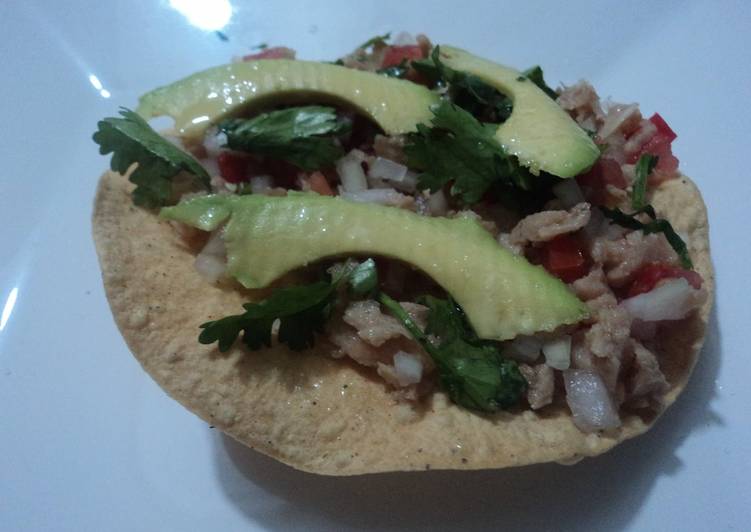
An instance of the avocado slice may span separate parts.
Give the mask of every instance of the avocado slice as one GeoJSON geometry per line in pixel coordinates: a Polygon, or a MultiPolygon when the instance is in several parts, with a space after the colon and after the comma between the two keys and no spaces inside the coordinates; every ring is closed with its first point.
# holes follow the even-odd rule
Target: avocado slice
{"type": "Polygon", "coordinates": [[[599,149],[587,134],[558,104],[518,71],[486,60],[454,47],[440,45],[440,58],[448,67],[474,75],[511,98],[513,105],[511,116],[497,128],[496,137],[507,152],[516,156],[522,165],[528,167],[535,174],[544,171],[562,178],[573,177],[587,170],[599,157],[599,149]]]}
{"type": "Polygon", "coordinates": [[[188,199],[175,206],[162,209],[160,216],[206,230],[214,230],[228,219],[224,235],[228,256],[228,272],[247,288],[263,288],[289,271],[323,258],[341,255],[378,255],[402,260],[418,268],[431,277],[449,293],[463,309],[479,337],[484,339],[503,340],[540,331],[550,331],[561,325],[577,322],[589,315],[587,309],[560,280],[503,248],[474,220],[467,218],[432,218],[395,208],[303,193],[292,193],[286,197],[213,195],[188,199]]]}
{"type": "Polygon", "coordinates": [[[326,63],[292,60],[261,60],[220,66],[199,72],[169,85],[154,90],[140,97],[137,112],[146,119],[166,115],[175,119],[175,128],[181,136],[194,139],[200,137],[208,126],[251,105],[266,105],[281,101],[285,103],[308,101],[348,105],[373,120],[388,134],[400,134],[413,131],[418,123],[429,123],[432,117],[429,106],[438,102],[439,97],[425,87],[406,81],[326,63]]]}

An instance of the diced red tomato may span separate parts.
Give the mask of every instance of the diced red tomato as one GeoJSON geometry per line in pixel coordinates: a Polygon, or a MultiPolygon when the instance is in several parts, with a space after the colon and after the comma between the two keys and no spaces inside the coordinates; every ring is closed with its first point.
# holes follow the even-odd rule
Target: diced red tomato
{"type": "Polygon", "coordinates": [[[222,151],[217,158],[217,162],[221,176],[229,183],[238,183],[248,181],[250,177],[248,170],[249,162],[248,157],[227,151],[222,151]]]}
{"type": "Polygon", "coordinates": [[[272,47],[263,50],[260,52],[243,56],[242,61],[250,61],[268,59],[293,59],[295,54],[293,50],[285,47],[272,47]]]}
{"type": "Polygon", "coordinates": [[[657,127],[657,135],[666,138],[670,143],[677,138],[677,134],[672,130],[661,116],[657,112],[648,119],[657,127]]]}
{"type": "Polygon", "coordinates": [[[311,190],[321,195],[329,196],[333,196],[334,193],[329,184],[325,176],[319,171],[315,171],[310,175],[308,179],[311,190]]]}
{"type": "Polygon", "coordinates": [[[700,274],[694,271],[682,269],[683,268],[662,263],[650,263],[640,269],[632,283],[628,291],[628,298],[651,291],[656,286],[658,282],[664,279],[679,278],[683,278],[687,280],[691,286],[697,289],[701,288],[703,280],[700,274]]]}
{"type": "Polygon", "coordinates": [[[583,246],[577,238],[569,234],[561,235],[546,243],[542,250],[541,257],[543,267],[549,272],[567,283],[571,282],[584,276],[588,270],[588,265],[583,246]]]}
{"type": "Polygon", "coordinates": [[[423,59],[424,57],[422,48],[418,45],[405,45],[403,46],[389,46],[385,51],[384,57],[382,61],[381,68],[385,68],[398,65],[405,59],[409,61],[414,60],[423,59]]]}
{"type": "Polygon", "coordinates": [[[628,182],[624,175],[620,164],[613,159],[601,157],[593,166],[589,171],[576,177],[578,184],[582,187],[586,197],[591,201],[598,204],[606,202],[607,196],[605,189],[606,185],[612,185],[617,188],[624,189],[628,186],[628,182]]]}
{"type": "Polygon", "coordinates": [[[656,184],[675,175],[678,169],[679,161],[673,154],[671,144],[677,138],[677,134],[673,131],[659,114],[655,113],[648,120],[658,128],[656,132],[641,148],[637,153],[635,153],[629,162],[636,162],[642,154],[651,154],[659,157],[658,163],[656,167],[650,184],[656,184]]]}

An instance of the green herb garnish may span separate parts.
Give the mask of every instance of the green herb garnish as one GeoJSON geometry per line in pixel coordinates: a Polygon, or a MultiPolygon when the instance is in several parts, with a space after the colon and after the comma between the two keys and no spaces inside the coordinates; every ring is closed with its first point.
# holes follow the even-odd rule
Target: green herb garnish
{"type": "Polygon", "coordinates": [[[517,363],[503,358],[497,348],[489,343],[479,341],[469,327],[461,310],[453,301],[429,297],[424,300],[430,309],[426,331],[421,331],[400,304],[382,292],[378,298],[379,302],[402,323],[416,341],[420,343],[436,364],[442,386],[454,402],[467,408],[488,412],[510,407],[518,403],[527,386],[526,381],[519,371],[517,363]],[[426,334],[436,334],[442,337],[440,345],[433,344],[426,334]]]}
{"type": "Polygon", "coordinates": [[[292,350],[302,350],[313,346],[315,333],[321,333],[331,313],[337,284],[322,281],[310,285],[298,286],[277,289],[269,298],[257,303],[248,303],[243,306],[245,310],[243,314],[231,316],[201,324],[203,330],[199,336],[199,342],[203,344],[218,342],[219,351],[226,352],[242,332],[242,343],[255,350],[271,344],[271,334],[273,323],[278,319],[280,323],[278,337],[280,342],[287,344],[292,350]]]}
{"type": "Polygon", "coordinates": [[[649,176],[658,162],[658,157],[650,154],[641,155],[635,167],[635,177],[632,192],[632,208],[637,211],[641,210],[647,205],[645,201],[648,175],[649,176]]]}
{"type": "Polygon", "coordinates": [[[357,47],[357,49],[365,50],[376,45],[385,46],[390,38],[392,33],[388,32],[379,36],[375,36],[369,39],[357,47]]]}
{"type": "Polygon", "coordinates": [[[121,108],[119,112],[122,118],[108,117],[98,122],[98,130],[93,134],[93,139],[99,146],[99,152],[103,155],[113,153],[110,164],[111,170],[124,174],[134,162],[138,165],[129,178],[136,186],[132,194],[135,205],[151,208],[167,205],[172,198],[172,179],[181,172],[185,172],[193,176],[202,187],[210,191],[210,177],[204,168],[194,158],[165,139],[152,129],[142,117],[127,108],[121,108]]]}
{"type": "Polygon", "coordinates": [[[376,72],[385,76],[397,78],[401,79],[405,78],[409,70],[409,62],[404,58],[399,64],[379,69],[376,72]]]}
{"type": "Polygon", "coordinates": [[[443,63],[440,58],[440,47],[436,46],[432,52],[430,58],[412,62],[412,66],[427,79],[438,85],[448,85],[448,94],[451,101],[483,122],[501,123],[505,121],[511,114],[513,108],[511,100],[505,95],[476,76],[450,68],[443,63]]]}
{"type": "Polygon", "coordinates": [[[370,296],[377,290],[378,284],[378,278],[376,266],[373,259],[368,259],[353,268],[348,276],[349,292],[351,296],[360,298],[370,296]]]}
{"type": "Polygon", "coordinates": [[[650,205],[647,205],[640,210],[630,214],[625,213],[617,208],[612,209],[602,206],[600,208],[604,215],[609,219],[621,226],[635,230],[642,230],[644,234],[657,233],[663,233],[671,246],[679,256],[682,266],[687,269],[693,268],[686,244],[675,231],[670,223],[665,219],[657,218],[654,208],[650,205]],[[652,220],[646,223],[639,220],[636,216],[640,214],[646,214],[652,220]]]}
{"type": "Polygon", "coordinates": [[[350,124],[339,120],[333,108],[321,106],[305,106],[291,108],[264,113],[251,119],[234,118],[226,120],[219,124],[219,128],[227,135],[227,146],[232,149],[266,156],[287,161],[305,170],[313,170],[330,165],[344,155],[342,147],[334,142],[334,137],[345,133],[350,129],[350,124]]]}
{"type": "Polygon", "coordinates": [[[611,209],[603,206],[599,207],[604,215],[618,225],[634,230],[642,230],[644,234],[657,233],[663,233],[671,246],[676,252],[684,268],[689,269],[694,268],[686,245],[667,219],[657,218],[656,213],[652,205],[646,203],[647,178],[658,162],[658,157],[647,154],[640,156],[635,169],[635,178],[632,191],[631,202],[634,212],[629,214],[625,213],[618,208],[611,209]],[[636,217],[644,213],[652,220],[645,223],[636,217]]]}
{"type": "Polygon", "coordinates": [[[424,172],[419,176],[418,185],[421,189],[430,189],[433,193],[452,181],[451,195],[460,197],[465,204],[473,204],[480,200],[488,189],[495,183],[507,183],[524,190],[530,190],[534,178],[514,157],[507,155],[494,136],[497,126],[481,123],[468,112],[457,106],[444,101],[433,108],[432,128],[420,123],[417,127],[417,132],[410,135],[405,149],[410,167],[420,169],[424,172]]]}
{"type": "Polygon", "coordinates": [[[550,97],[555,100],[558,96],[556,92],[549,86],[545,82],[542,68],[538,64],[526,70],[522,73],[523,77],[528,79],[534,83],[550,97]]]}
{"type": "Polygon", "coordinates": [[[256,303],[248,303],[243,305],[245,313],[237,315],[229,316],[202,324],[198,342],[209,345],[217,341],[220,352],[228,351],[242,332],[242,341],[248,348],[255,350],[271,345],[271,333],[273,325],[276,320],[280,322],[278,340],[293,350],[301,350],[313,347],[316,333],[321,333],[330,316],[337,297],[337,288],[345,281],[349,286],[349,292],[354,297],[364,297],[372,293],[377,288],[378,280],[375,263],[371,258],[359,264],[349,262],[340,273],[330,281],[321,281],[311,284],[276,289],[269,298],[256,303]]]}

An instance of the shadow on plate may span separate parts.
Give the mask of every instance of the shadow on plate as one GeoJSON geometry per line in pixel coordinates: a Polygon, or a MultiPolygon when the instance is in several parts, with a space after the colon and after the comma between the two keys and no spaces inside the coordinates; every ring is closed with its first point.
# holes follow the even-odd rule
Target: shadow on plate
{"type": "Polygon", "coordinates": [[[664,475],[674,475],[683,465],[676,452],[689,433],[722,423],[722,419],[710,409],[720,362],[720,334],[715,306],[711,316],[706,343],[692,378],[684,393],[647,434],[618,446],[613,451],[570,467],[548,464],[496,471],[435,471],[412,473],[397,473],[335,478],[302,473],[247,448],[221,433],[216,434],[216,466],[220,484],[228,497],[251,522],[273,529],[295,530],[376,529],[428,529],[432,530],[497,529],[617,530],[626,527],[639,510],[657,479],[664,475]]]}

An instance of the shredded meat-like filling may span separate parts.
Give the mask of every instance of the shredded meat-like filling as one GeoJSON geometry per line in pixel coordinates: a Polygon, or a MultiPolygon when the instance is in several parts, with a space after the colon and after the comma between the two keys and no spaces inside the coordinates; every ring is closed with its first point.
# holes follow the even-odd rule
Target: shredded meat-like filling
{"type": "MultiPolygon", "coordinates": [[[[700,278],[671,285],[661,292],[660,287],[674,279],[659,279],[650,286],[634,289],[647,267],[677,270],[680,260],[663,233],[645,234],[608,221],[601,206],[629,208],[638,158],[647,152],[659,155],[658,165],[649,177],[649,187],[678,175],[678,162],[665,139],[672,133],[659,115],[645,119],[637,105],[602,101],[591,84],[582,81],[558,90],[557,104],[593,137],[603,154],[589,170],[571,179],[557,180],[531,205],[513,205],[512,197],[494,197],[496,190],[490,187],[482,200],[468,206],[452,195],[451,182],[436,190],[421,190],[421,168],[410,168],[405,149],[410,136],[381,134],[350,111],[339,111],[337,119],[353,126],[334,141],[347,155],[311,172],[269,157],[242,154],[226,149],[227,136],[214,126],[201,141],[188,147],[210,174],[212,191],[218,194],[246,193],[282,196],[292,189],[412,210],[424,216],[463,217],[473,219],[508,250],[558,275],[590,310],[590,318],[550,333],[520,337],[497,346],[503,355],[516,360],[528,384],[527,401],[534,411],[550,405],[556,393],[571,389],[577,396],[566,396],[578,425],[585,430],[607,430],[618,426],[617,407],[658,408],[661,398],[670,386],[661,369],[656,337],[662,327],[673,326],[708,297],[700,278]],[[612,414],[605,421],[593,422],[586,414],[588,407],[612,414]],[[248,175],[228,174],[220,155],[238,158],[231,167],[248,175]],[[571,250],[552,248],[568,240],[582,248],[571,250]],[[668,311],[673,300],[685,313],[668,311]],[[653,303],[668,308],[666,312],[653,312],[653,303]]],[[[437,380],[435,363],[397,318],[385,313],[377,301],[370,299],[337,304],[326,330],[327,340],[336,347],[332,356],[347,357],[378,375],[403,399],[414,400],[429,392],[437,380]]],[[[394,44],[378,38],[341,59],[343,66],[383,74],[397,66],[398,76],[427,85],[407,59],[428,58],[433,47],[427,37],[400,35],[394,44]],[[395,52],[411,54],[398,61],[395,52]]],[[[379,289],[395,298],[408,299],[425,285],[431,287],[405,264],[379,257],[379,289]]],[[[212,237],[196,260],[205,277],[215,280],[225,273],[226,253],[212,237]]],[[[400,303],[419,327],[425,329],[429,308],[410,301],[400,303]]],[[[278,46],[241,59],[246,60],[294,58],[294,51],[278,46]]],[[[178,225],[186,242],[197,241],[195,231],[178,225]]],[[[335,277],[345,265],[341,262],[328,269],[335,277]]]]}
{"type": "Polygon", "coordinates": [[[545,364],[540,364],[533,366],[525,364],[521,364],[519,368],[528,383],[527,397],[530,407],[534,410],[539,409],[551,403],[553,398],[554,388],[554,373],[552,368],[545,364]]]}

